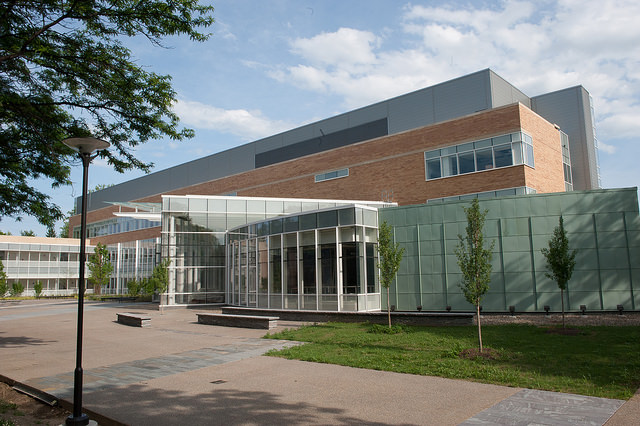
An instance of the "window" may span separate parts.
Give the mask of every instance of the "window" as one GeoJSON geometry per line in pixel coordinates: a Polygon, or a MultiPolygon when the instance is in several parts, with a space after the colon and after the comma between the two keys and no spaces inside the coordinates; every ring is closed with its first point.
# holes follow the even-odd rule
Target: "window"
{"type": "Polygon", "coordinates": [[[435,179],[497,168],[507,167],[520,164],[524,164],[534,167],[534,159],[532,137],[522,132],[517,132],[476,141],[438,149],[425,152],[426,180],[435,179]]]}
{"type": "Polygon", "coordinates": [[[439,178],[442,176],[441,171],[440,158],[436,158],[438,159],[431,159],[427,160],[427,180],[432,179],[439,178]]]}
{"type": "Polygon", "coordinates": [[[315,181],[316,183],[328,180],[331,180],[344,177],[348,177],[349,175],[349,170],[350,169],[346,168],[344,169],[338,170],[319,174],[315,175],[315,181]]]}

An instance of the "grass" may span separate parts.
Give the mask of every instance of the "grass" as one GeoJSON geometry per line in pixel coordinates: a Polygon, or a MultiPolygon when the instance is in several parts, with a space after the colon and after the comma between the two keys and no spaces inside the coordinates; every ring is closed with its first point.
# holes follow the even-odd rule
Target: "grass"
{"type": "Polygon", "coordinates": [[[640,327],[580,327],[578,335],[566,335],[547,333],[545,328],[527,325],[499,325],[482,327],[484,346],[497,351],[496,359],[475,358],[468,359],[458,356],[463,350],[477,347],[477,330],[474,326],[464,327],[434,327],[404,326],[402,332],[394,334],[374,332],[371,324],[329,323],[304,327],[266,336],[270,338],[301,341],[309,343],[279,351],[270,351],[268,355],[300,360],[395,372],[469,380],[486,383],[628,400],[640,386],[640,327]]]}

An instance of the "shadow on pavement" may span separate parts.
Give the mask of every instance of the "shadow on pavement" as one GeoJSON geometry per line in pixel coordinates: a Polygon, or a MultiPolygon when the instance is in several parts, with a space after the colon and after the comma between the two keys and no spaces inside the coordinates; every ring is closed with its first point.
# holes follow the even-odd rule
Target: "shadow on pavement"
{"type": "MultiPolygon", "coordinates": [[[[345,415],[344,410],[317,406],[302,402],[287,402],[271,393],[255,391],[240,391],[223,387],[225,383],[217,384],[213,381],[211,390],[197,394],[168,390],[155,389],[137,385],[112,390],[109,397],[98,393],[85,396],[88,405],[94,410],[122,423],[140,425],[212,424],[223,424],[227,425],[240,424],[265,425],[282,424],[362,424],[364,420],[345,415]],[[96,401],[91,401],[95,397],[96,401]]],[[[385,423],[366,423],[372,425],[381,425],[385,423]]]]}

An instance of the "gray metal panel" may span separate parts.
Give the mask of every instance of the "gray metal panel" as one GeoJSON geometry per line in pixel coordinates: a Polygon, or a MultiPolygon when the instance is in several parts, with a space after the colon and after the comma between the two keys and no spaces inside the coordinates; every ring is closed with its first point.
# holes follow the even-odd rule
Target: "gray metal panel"
{"type": "MultiPolygon", "coordinates": [[[[301,141],[313,138],[315,136],[314,131],[314,124],[310,124],[282,133],[282,146],[284,146],[300,142],[301,141]]],[[[261,150],[257,150],[258,153],[263,152],[270,150],[270,149],[265,150],[259,149],[261,150]]]]}
{"type": "Polygon", "coordinates": [[[314,132],[313,137],[320,137],[332,133],[347,129],[349,126],[348,114],[343,114],[316,122],[313,125],[314,132]]]}
{"type": "MultiPolygon", "coordinates": [[[[256,153],[267,151],[278,148],[282,147],[284,144],[284,132],[276,135],[264,138],[257,141],[253,143],[256,153]]],[[[291,132],[286,132],[287,134],[291,132]]]]}
{"type": "Polygon", "coordinates": [[[256,142],[247,144],[210,156],[210,161],[209,165],[211,172],[211,176],[208,180],[216,179],[254,169],[254,159],[256,152],[256,142]]]}
{"type": "Polygon", "coordinates": [[[491,108],[490,84],[489,77],[489,70],[483,70],[483,71],[468,75],[433,87],[435,117],[435,122],[439,122],[471,114],[491,108]]]}
{"type": "Polygon", "coordinates": [[[530,108],[531,103],[530,98],[514,86],[492,71],[490,72],[491,90],[491,96],[492,100],[491,107],[494,108],[519,102],[530,108]]]}
{"type": "Polygon", "coordinates": [[[389,133],[393,134],[435,123],[435,115],[433,106],[433,88],[428,88],[398,97],[388,101],[389,109],[389,133]]]}
{"type": "MultiPolygon", "coordinates": [[[[173,190],[253,169],[253,161],[255,154],[255,143],[251,143],[218,153],[125,182],[90,194],[87,205],[89,210],[99,209],[107,206],[106,202],[129,201],[167,192],[173,190]]],[[[80,197],[75,201],[78,206],[80,197]]]]}
{"type": "Polygon", "coordinates": [[[582,190],[595,189],[599,187],[597,177],[597,157],[593,134],[590,105],[588,92],[582,86],[578,86],[530,98],[533,110],[550,122],[556,124],[568,135],[572,168],[574,190],[582,190]]]}
{"type": "Polygon", "coordinates": [[[347,114],[348,116],[349,126],[352,127],[360,125],[388,117],[388,102],[381,102],[370,106],[365,107],[352,111],[347,114]]]}

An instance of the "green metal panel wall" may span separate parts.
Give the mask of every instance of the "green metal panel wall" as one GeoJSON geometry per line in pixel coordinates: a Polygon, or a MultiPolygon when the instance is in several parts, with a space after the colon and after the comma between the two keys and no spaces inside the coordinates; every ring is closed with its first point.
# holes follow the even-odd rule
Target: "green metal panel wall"
{"type": "MultiPolygon", "coordinates": [[[[581,305],[586,305],[588,310],[615,310],[619,303],[627,310],[640,310],[640,221],[636,188],[518,196],[480,200],[480,207],[488,210],[485,226],[486,241],[495,240],[492,263],[493,267],[490,289],[482,303],[484,311],[507,311],[512,304],[519,311],[543,311],[544,305],[549,305],[552,311],[560,311],[560,292],[556,284],[545,276],[546,262],[540,250],[546,246],[562,214],[572,249],[577,249],[576,267],[567,289],[567,310],[577,311],[581,305]]],[[[461,277],[454,250],[458,243],[458,234],[465,234],[466,218],[462,207],[470,205],[465,201],[386,208],[379,211],[380,219],[393,226],[395,240],[405,248],[405,253],[397,279],[391,289],[390,297],[397,310],[412,311],[421,306],[424,311],[445,310],[448,305],[454,310],[469,310],[473,308],[465,299],[458,285],[461,277]]]]}

